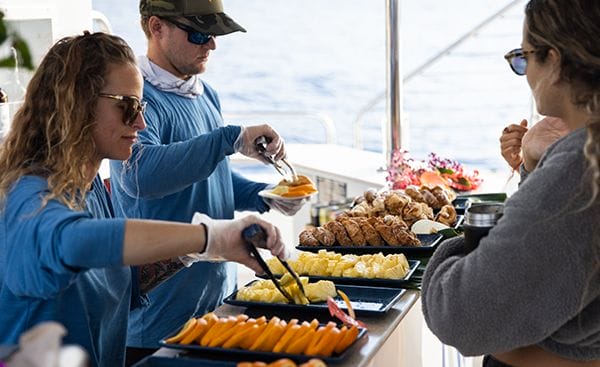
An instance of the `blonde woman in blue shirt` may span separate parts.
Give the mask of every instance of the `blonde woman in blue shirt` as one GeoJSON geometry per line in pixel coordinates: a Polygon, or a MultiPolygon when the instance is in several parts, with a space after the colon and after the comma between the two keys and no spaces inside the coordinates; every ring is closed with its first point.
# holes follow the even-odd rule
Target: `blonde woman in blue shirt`
{"type": "Polygon", "coordinates": [[[22,332],[42,321],[55,320],[65,325],[68,331],[65,342],[82,345],[87,351],[93,366],[123,366],[128,312],[139,297],[139,278],[127,265],[139,265],[199,252],[207,257],[218,256],[242,263],[259,272],[261,268],[244,248],[240,233],[243,228],[252,223],[260,224],[268,233],[267,247],[275,256],[282,256],[285,250],[276,227],[254,217],[231,221],[207,221],[204,226],[160,221],[114,219],[108,193],[99,178],[98,171],[102,159],[127,159],[140,131],[146,127],[143,117],[142,82],[132,51],[121,38],[100,33],[63,38],[48,51],[29,84],[23,105],[15,116],[11,130],[0,150],[0,311],[0,344],[15,344],[22,332]]]}

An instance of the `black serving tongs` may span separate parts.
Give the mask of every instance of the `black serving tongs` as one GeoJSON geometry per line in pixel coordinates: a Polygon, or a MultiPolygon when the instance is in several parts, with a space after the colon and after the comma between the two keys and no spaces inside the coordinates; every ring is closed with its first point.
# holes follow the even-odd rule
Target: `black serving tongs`
{"type": "Polygon", "coordinates": [[[282,165],[278,162],[274,160],[272,156],[267,153],[266,148],[269,142],[270,144],[270,139],[265,136],[259,136],[255,141],[255,145],[257,150],[268,162],[274,166],[277,171],[286,181],[291,182],[296,182],[298,178],[294,168],[285,158],[280,161],[285,165],[282,165]]]}
{"type": "MultiPolygon", "coordinates": [[[[289,294],[281,284],[279,279],[274,275],[260,254],[258,250],[259,247],[265,247],[266,237],[266,233],[263,228],[257,224],[253,224],[242,230],[242,235],[250,252],[252,253],[261,267],[276,287],[285,297],[288,301],[295,304],[296,302],[293,296],[289,294]]],[[[280,262],[291,275],[296,283],[302,295],[306,298],[305,290],[300,279],[296,273],[286,261],[278,258],[280,262]]]]}

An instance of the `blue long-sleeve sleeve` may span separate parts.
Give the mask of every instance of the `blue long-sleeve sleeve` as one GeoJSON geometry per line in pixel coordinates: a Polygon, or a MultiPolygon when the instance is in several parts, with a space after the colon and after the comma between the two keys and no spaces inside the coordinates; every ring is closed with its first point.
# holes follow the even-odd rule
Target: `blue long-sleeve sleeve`
{"type": "Polygon", "coordinates": [[[142,135],[141,144],[134,146],[132,156],[127,162],[111,161],[113,172],[119,171],[117,178],[120,182],[123,189],[128,195],[146,199],[158,199],[178,192],[201,180],[208,178],[219,164],[225,157],[234,153],[233,145],[241,130],[240,126],[224,126],[185,141],[176,142],[171,144],[162,144],[158,135],[154,133],[154,129],[150,128],[142,135]]]}
{"type": "Polygon", "coordinates": [[[232,173],[232,177],[234,192],[235,209],[239,211],[249,210],[252,211],[258,211],[259,213],[263,213],[269,210],[269,208],[262,198],[257,193],[269,185],[269,184],[252,181],[247,179],[234,171],[232,173]]]}
{"type": "Polygon", "coordinates": [[[16,344],[21,334],[40,322],[52,320],[63,324],[68,332],[64,339],[65,343],[82,345],[89,354],[91,366],[119,366],[123,364],[126,337],[125,332],[129,310],[131,293],[131,272],[129,268],[121,266],[125,225],[124,219],[113,219],[113,210],[107,193],[98,175],[93,181],[91,190],[86,195],[87,209],[82,211],[74,211],[54,199],[42,207],[42,197],[47,194],[47,182],[41,177],[26,176],[21,178],[11,189],[0,214],[0,311],[0,344],[16,344]]]}
{"type": "Polygon", "coordinates": [[[6,232],[6,243],[20,245],[6,247],[5,283],[15,295],[45,298],[54,297],[71,283],[81,270],[122,265],[122,248],[124,233],[124,219],[94,220],[88,212],[76,212],[55,201],[50,201],[44,209],[40,212],[40,198],[33,193],[38,191],[41,183],[38,179],[24,179],[18,194],[12,195],[7,202],[7,210],[5,216],[5,225],[13,230],[6,232]]]}

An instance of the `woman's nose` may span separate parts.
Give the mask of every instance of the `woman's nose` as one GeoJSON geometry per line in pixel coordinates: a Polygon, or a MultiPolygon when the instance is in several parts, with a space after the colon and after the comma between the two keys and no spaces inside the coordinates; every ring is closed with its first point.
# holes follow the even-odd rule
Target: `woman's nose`
{"type": "Polygon", "coordinates": [[[144,120],[143,113],[139,113],[133,123],[132,126],[134,128],[138,131],[144,130],[146,127],[145,118],[144,120]]]}

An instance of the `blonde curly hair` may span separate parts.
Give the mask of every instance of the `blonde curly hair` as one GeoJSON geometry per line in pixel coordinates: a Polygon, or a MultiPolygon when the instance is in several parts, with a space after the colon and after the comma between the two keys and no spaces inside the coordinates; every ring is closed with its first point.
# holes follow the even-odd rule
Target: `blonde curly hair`
{"type": "Polygon", "coordinates": [[[72,209],[85,208],[85,194],[89,187],[89,172],[96,149],[92,135],[98,96],[105,85],[110,65],[136,64],[134,53],[123,39],[107,34],[86,32],[82,35],[60,39],[47,53],[29,83],[23,104],[14,116],[10,131],[0,149],[0,206],[4,206],[8,193],[16,182],[24,175],[36,175],[47,179],[49,192],[44,198],[43,204],[54,198],[72,209]]]}

